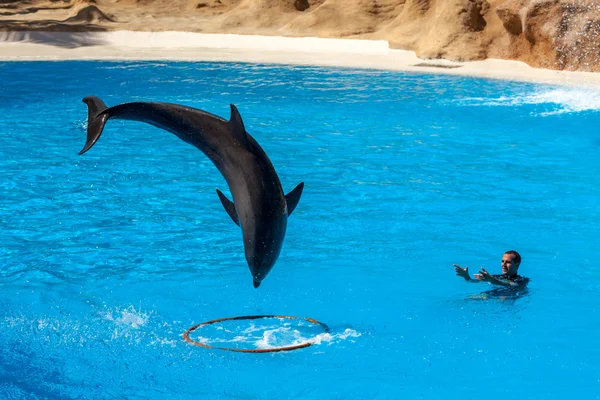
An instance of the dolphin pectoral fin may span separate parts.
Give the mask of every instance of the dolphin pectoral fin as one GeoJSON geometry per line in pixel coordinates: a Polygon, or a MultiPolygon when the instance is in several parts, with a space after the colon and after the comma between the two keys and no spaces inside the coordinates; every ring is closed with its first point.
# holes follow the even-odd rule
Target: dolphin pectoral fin
{"type": "Polygon", "coordinates": [[[218,188],[217,190],[216,190],[220,200],[229,216],[230,216],[234,223],[239,226],[239,222],[237,214],[234,203],[229,200],[218,188]]]}
{"type": "Polygon", "coordinates": [[[97,141],[101,135],[105,124],[109,117],[109,115],[103,113],[107,108],[103,101],[97,97],[90,96],[83,98],[83,102],[87,104],[88,108],[87,138],[84,147],[78,154],[81,155],[88,151],[97,141]]]}
{"type": "Polygon", "coordinates": [[[235,105],[231,104],[230,103],[231,113],[230,119],[228,123],[230,127],[231,131],[233,135],[239,143],[246,147],[248,146],[248,141],[245,128],[240,114],[235,105]]]}
{"type": "Polygon", "coordinates": [[[304,184],[303,182],[298,185],[290,192],[285,196],[287,204],[288,216],[289,217],[292,213],[296,207],[300,199],[303,190],[304,184]]]}

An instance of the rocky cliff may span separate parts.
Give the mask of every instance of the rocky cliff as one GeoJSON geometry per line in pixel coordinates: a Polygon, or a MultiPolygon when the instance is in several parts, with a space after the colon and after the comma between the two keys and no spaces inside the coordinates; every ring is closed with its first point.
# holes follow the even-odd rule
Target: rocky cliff
{"type": "Polygon", "coordinates": [[[0,30],[114,30],[181,31],[292,36],[305,36],[380,39],[388,40],[393,48],[413,50],[422,58],[443,58],[462,61],[495,58],[518,60],[542,68],[600,72],[600,0],[21,0],[0,0],[0,30]]]}

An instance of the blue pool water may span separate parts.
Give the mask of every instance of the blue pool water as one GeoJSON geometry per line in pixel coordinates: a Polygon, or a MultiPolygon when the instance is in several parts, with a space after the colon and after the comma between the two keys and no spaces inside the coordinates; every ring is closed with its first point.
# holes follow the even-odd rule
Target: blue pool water
{"type": "Polygon", "coordinates": [[[13,399],[475,399],[560,399],[574,395],[581,399],[600,398],[599,225],[600,93],[590,90],[436,75],[308,67],[208,63],[96,62],[0,63],[0,398],[13,399]],[[282,254],[260,289],[254,289],[244,257],[240,232],[222,208],[214,189],[230,194],[221,175],[202,153],[166,132],[142,123],[110,121],[97,145],[83,156],[76,155],[85,142],[86,108],[81,99],[89,94],[101,97],[109,106],[135,100],[183,103],[229,118],[229,103],[237,104],[247,129],[270,156],[286,192],[305,181],[304,195],[290,220],[282,254]],[[329,325],[328,333],[276,320],[233,323],[198,333],[195,338],[257,349],[317,337],[314,346],[285,353],[243,354],[191,346],[181,336],[191,325],[217,318],[256,314],[280,314],[314,318],[329,325]],[[530,278],[529,290],[513,298],[480,295],[491,288],[486,283],[470,284],[455,276],[452,263],[498,272],[503,251],[516,248],[524,258],[519,273],[530,278]]]}

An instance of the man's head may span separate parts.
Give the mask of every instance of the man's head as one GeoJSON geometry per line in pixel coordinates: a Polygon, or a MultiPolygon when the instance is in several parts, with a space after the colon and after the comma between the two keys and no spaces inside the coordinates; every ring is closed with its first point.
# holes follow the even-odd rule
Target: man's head
{"type": "Polygon", "coordinates": [[[503,274],[510,276],[517,274],[518,269],[521,262],[521,257],[518,252],[512,250],[509,251],[505,252],[502,258],[501,266],[503,274]]]}

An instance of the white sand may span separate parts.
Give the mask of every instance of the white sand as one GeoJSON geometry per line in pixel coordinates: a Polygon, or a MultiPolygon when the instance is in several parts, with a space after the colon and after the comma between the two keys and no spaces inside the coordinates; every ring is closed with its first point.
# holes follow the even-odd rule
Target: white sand
{"type": "Polygon", "coordinates": [[[553,84],[600,88],[600,73],[568,72],[532,68],[521,62],[491,59],[473,62],[453,62],[445,60],[425,60],[417,57],[413,51],[391,50],[386,41],[258,36],[223,34],[205,34],[185,32],[147,32],[118,31],[77,33],[57,32],[0,32],[0,61],[42,60],[168,60],[245,62],[350,67],[415,72],[440,73],[553,84]],[[443,68],[432,66],[415,66],[420,63],[459,68],[443,68]]]}

